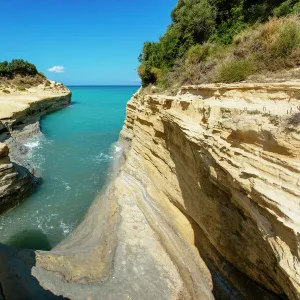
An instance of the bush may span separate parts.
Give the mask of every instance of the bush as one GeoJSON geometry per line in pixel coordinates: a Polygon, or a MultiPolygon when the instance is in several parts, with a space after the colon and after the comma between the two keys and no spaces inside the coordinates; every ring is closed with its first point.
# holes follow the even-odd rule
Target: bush
{"type": "Polygon", "coordinates": [[[6,94],[10,94],[10,91],[6,89],[2,90],[2,92],[6,94]]]}
{"type": "Polygon", "coordinates": [[[26,91],[26,88],[23,86],[18,86],[15,88],[19,91],[26,91]]]}
{"type": "Polygon", "coordinates": [[[48,79],[45,83],[45,87],[47,87],[51,86],[51,83],[48,79]]]}
{"type": "Polygon", "coordinates": [[[197,44],[190,47],[187,53],[187,58],[189,62],[194,63],[199,62],[205,60],[208,56],[210,51],[211,45],[207,43],[203,44],[204,45],[197,44]]]}
{"type": "Polygon", "coordinates": [[[254,65],[252,61],[248,59],[240,59],[236,60],[232,60],[226,61],[221,64],[217,70],[216,81],[220,82],[229,83],[235,82],[242,81],[246,80],[248,76],[256,72],[255,71],[254,65]]]}
{"type": "Polygon", "coordinates": [[[38,74],[36,67],[36,66],[22,59],[14,59],[10,62],[5,61],[0,63],[0,76],[2,77],[6,77],[10,78],[16,76],[14,75],[30,76],[34,76],[38,74]]]}
{"type": "Polygon", "coordinates": [[[298,3],[296,3],[293,8],[292,11],[293,14],[300,14],[300,2],[298,3]]]}
{"type": "Polygon", "coordinates": [[[233,1],[219,0],[179,0],[171,15],[173,23],[169,26],[165,34],[156,42],[146,42],[139,58],[141,65],[137,70],[144,86],[151,84],[159,84],[167,81],[169,85],[174,85],[209,82],[217,79],[229,82],[244,80],[250,75],[259,72],[279,70],[296,66],[300,64],[300,18],[295,14],[300,13],[300,0],[273,1],[267,0],[256,1],[250,0],[237,0],[233,1]]]}
{"type": "Polygon", "coordinates": [[[300,44],[300,25],[299,20],[295,19],[296,20],[290,19],[290,21],[282,22],[278,28],[278,32],[277,37],[275,34],[275,39],[273,45],[272,43],[271,49],[273,53],[273,56],[282,57],[286,57],[292,54],[293,50],[295,50],[300,44]]]}
{"type": "Polygon", "coordinates": [[[273,12],[274,16],[279,17],[285,16],[291,13],[292,9],[292,0],[288,0],[288,1],[283,2],[279,7],[275,8],[273,12]]]}
{"type": "Polygon", "coordinates": [[[46,79],[46,77],[42,72],[38,72],[38,74],[41,78],[46,79]]]}
{"type": "Polygon", "coordinates": [[[277,18],[271,19],[268,23],[260,25],[259,26],[245,31],[238,35],[234,42],[234,53],[236,58],[246,58],[254,55],[256,62],[262,71],[264,69],[272,71],[295,65],[297,65],[297,57],[293,54],[298,52],[300,45],[300,19],[296,16],[292,16],[287,18],[277,18]]]}

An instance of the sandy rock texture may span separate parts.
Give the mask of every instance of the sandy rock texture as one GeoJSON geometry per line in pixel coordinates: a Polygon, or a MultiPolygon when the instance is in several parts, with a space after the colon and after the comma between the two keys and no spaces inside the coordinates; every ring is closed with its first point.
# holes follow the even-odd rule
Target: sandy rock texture
{"type": "MultiPolygon", "coordinates": [[[[215,296],[219,291],[219,287],[226,282],[242,297],[250,299],[271,299],[285,295],[290,299],[300,299],[300,274],[299,251],[300,207],[300,82],[290,82],[278,83],[187,86],[183,87],[176,96],[157,95],[153,94],[144,96],[138,93],[127,103],[127,114],[121,137],[125,144],[129,145],[123,170],[133,176],[142,185],[152,204],[156,206],[166,220],[187,242],[197,247],[200,255],[205,261],[213,276],[215,296]]],[[[147,217],[148,212],[143,201],[140,206],[147,217]]],[[[156,228],[159,235],[161,228],[156,228]]],[[[153,222],[149,216],[148,221],[153,222]]]]}
{"type": "MultiPolygon", "coordinates": [[[[96,199],[84,220],[72,233],[67,239],[50,251],[19,250],[0,244],[0,299],[2,294],[4,299],[18,299],[20,292],[13,287],[18,286],[24,299],[71,299],[76,300],[87,299],[91,300],[106,299],[116,300],[120,299],[145,300],[159,299],[163,300],[214,299],[212,291],[213,286],[209,270],[199,254],[195,246],[186,241],[178,231],[176,225],[163,215],[162,211],[150,197],[144,186],[145,182],[137,181],[136,170],[127,167],[127,163],[120,150],[119,158],[115,160],[115,164],[112,181],[105,192],[96,199]]],[[[184,228],[185,232],[191,232],[191,226],[184,217],[181,223],[184,228]]],[[[123,149],[130,145],[123,141],[123,149]]]]}
{"type": "Polygon", "coordinates": [[[60,90],[44,90],[37,87],[24,92],[13,91],[9,94],[0,93],[0,142],[4,142],[7,146],[0,146],[0,184],[1,188],[0,195],[0,213],[9,208],[17,204],[33,191],[38,181],[33,175],[31,175],[33,167],[25,163],[24,158],[29,150],[23,145],[28,139],[40,134],[39,121],[42,115],[51,112],[69,105],[71,100],[71,92],[66,88],[60,88],[60,90]],[[10,150],[10,157],[8,157],[8,147],[10,150]]]}
{"type": "Polygon", "coordinates": [[[0,245],[0,298],[15,299],[18,295],[14,286],[18,286],[27,298],[64,299],[130,299],[134,300],[171,299],[265,299],[299,299],[299,209],[300,177],[299,173],[300,125],[299,107],[300,103],[300,82],[286,82],[282,83],[188,86],[182,88],[176,96],[136,93],[127,105],[126,118],[119,142],[123,150],[117,162],[115,176],[107,189],[94,203],[85,219],[67,239],[49,252],[20,250],[0,245]]]}
{"type": "Polygon", "coordinates": [[[106,299],[116,300],[120,299],[145,300],[159,299],[166,300],[203,299],[213,299],[211,277],[208,269],[194,249],[188,246],[173,229],[163,221],[153,207],[147,209],[148,217],[144,215],[138,204],[143,203],[147,205],[148,200],[140,183],[127,173],[121,170],[106,192],[98,198],[90,209],[85,219],[69,237],[51,251],[18,250],[4,245],[0,245],[0,280],[4,299],[19,299],[19,294],[26,299],[106,299]],[[157,225],[164,231],[158,236],[148,221],[149,216],[157,221],[157,225]],[[162,239],[165,239],[169,247],[167,251],[162,239]],[[18,291],[13,287],[18,285],[18,291]],[[182,266],[181,271],[178,266],[182,266]]]}
{"type": "Polygon", "coordinates": [[[34,189],[37,183],[37,182],[28,170],[21,166],[16,164],[12,163],[9,156],[9,150],[6,144],[0,143],[0,213],[4,211],[21,202],[25,196],[31,193],[34,189]]]}

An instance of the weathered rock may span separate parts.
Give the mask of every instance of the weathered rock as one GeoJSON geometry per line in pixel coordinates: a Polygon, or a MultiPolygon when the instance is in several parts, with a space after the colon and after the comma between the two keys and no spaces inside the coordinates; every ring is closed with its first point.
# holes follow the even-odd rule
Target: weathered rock
{"type": "Polygon", "coordinates": [[[39,180],[31,174],[33,168],[26,163],[24,159],[29,150],[22,144],[27,140],[40,133],[39,122],[40,118],[45,114],[70,105],[71,97],[71,92],[66,88],[62,91],[57,91],[53,92],[49,91],[41,91],[37,89],[32,92],[20,93],[12,93],[8,95],[0,95],[0,142],[6,142],[0,144],[0,213],[18,204],[28,195],[34,190],[39,180]],[[8,145],[10,149],[10,159],[8,156],[9,152],[8,145]]]}
{"type": "Polygon", "coordinates": [[[3,143],[0,143],[0,158],[5,157],[7,157],[9,153],[9,149],[7,145],[3,143]]]}
{"type": "Polygon", "coordinates": [[[144,186],[153,202],[161,208],[166,218],[171,218],[186,240],[197,246],[202,256],[212,269],[222,274],[247,298],[256,294],[256,300],[263,296],[258,285],[254,293],[254,282],[277,295],[286,295],[291,299],[300,299],[300,277],[299,248],[300,210],[300,123],[295,116],[299,114],[300,96],[300,82],[269,84],[208,85],[183,87],[176,97],[149,95],[140,100],[138,93],[128,102],[126,120],[121,135],[127,142],[131,140],[131,147],[126,155],[127,159],[123,171],[129,173],[144,186]],[[193,231],[185,231],[187,222],[191,225],[193,231]]]}
{"type": "Polygon", "coordinates": [[[72,299],[195,299],[270,299],[277,299],[285,295],[291,299],[299,299],[299,218],[300,172],[299,168],[300,140],[300,120],[297,116],[300,94],[300,83],[267,84],[213,85],[184,87],[176,97],[150,95],[140,100],[138,93],[127,104],[127,114],[120,140],[125,150],[122,165],[115,179],[105,194],[95,201],[83,223],[68,238],[50,252],[38,251],[27,253],[0,245],[0,283],[5,282],[2,295],[14,297],[18,294],[12,287],[19,285],[26,290],[26,295],[32,298],[49,292],[51,297],[66,297],[72,299]],[[8,280],[7,273],[13,280],[8,280]]]}
{"type": "Polygon", "coordinates": [[[37,183],[37,181],[31,174],[28,170],[23,167],[13,163],[11,163],[8,153],[9,151],[7,145],[0,143],[0,151],[1,155],[0,160],[0,213],[16,205],[22,201],[25,197],[33,191],[37,183]]]}

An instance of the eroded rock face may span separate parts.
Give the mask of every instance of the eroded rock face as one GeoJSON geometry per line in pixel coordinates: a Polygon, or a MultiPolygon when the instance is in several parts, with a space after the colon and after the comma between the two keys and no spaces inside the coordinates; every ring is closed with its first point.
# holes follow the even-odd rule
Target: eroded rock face
{"type": "Polygon", "coordinates": [[[13,93],[8,95],[0,95],[0,142],[2,142],[0,148],[0,213],[18,204],[28,195],[34,190],[39,181],[30,173],[34,173],[34,167],[29,165],[25,160],[28,150],[24,144],[27,140],[40,134],[39,119],[45,114],[65,107],[69,105],[71,100],[71,92],[66,88],[62,91],[53,93],[48,91],[44,92],[26,93],[21,94],[17,93],[13,93]],[[10,158],[8,155],[8,146],[10,149],[10,158]]]}
{"type": "Polygon", "coordinates": [[[136,300],[171,299],[277,299],[284,295],[291,299],[299,299],[299,202],[300,186],[299,169],[300,129],[298,112],[300,83],[295,83],[266,84],[214,85],[184,87],[177,96],[149,95],[145,97],[138,93],[128,102],[126,120],[119,140],[124,150],[123,161],[115,178],[105,193],[95,201],[83,222],[66,240],[49,252],[41,251],[19,251],[0,245],[0,279],[4,298],[16,297],[15,285],[24,287],[29,298],[50,293],[52,297],[75,299],[132,299],[136,300]]]}
{"type": "Polygon", "coordinates": [[[19,165],[12,163],[9,156],[9,150],[6,144],[0,143],[0,213],[16,205],[22,201],[25,197],[33,191],[37,183],[37,182],[29,171],[23,167],[19,165]]]}
{"type": "Polygon", "coordinates": [[[176,97],[150,95],[142,98],[137,93],[128,103],[126,120],[121,135],[124,141],[131,143],[124,169],[146,188],[150,199],[163,211],[166,218],[170,218],[184,238],[190,243],[197,246],[201,255],[214,272],[218,272],[228,280],[246,297],[256,295],[256,299],[262,297],[261,290],[257,285],[254,292],[255,283],[275,294],[268,294],[271,299],[275,295],[285,295],[292,299],[299,299],[300,287],[299,242],[300,216],[300,85],[298,81],[289,83],[265,84],[208,85],[183,87],[176,97]],[[192,228],[187,230],[189,223],[192,228]]]}

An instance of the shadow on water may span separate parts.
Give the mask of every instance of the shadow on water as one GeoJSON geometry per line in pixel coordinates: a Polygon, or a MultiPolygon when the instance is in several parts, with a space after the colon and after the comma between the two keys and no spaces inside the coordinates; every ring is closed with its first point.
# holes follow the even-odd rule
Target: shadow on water
{"type": "Polygon", "coordinates": [[[53,295],[53,293],[48,290],[44,289],[34,275],[33,268],[36,264],[36,253],[32,250],[20,250],[6,245],[0,244],[0,299],[11,300],[43,299],[58,299],[65,300],[69,299],[62,296],[53,295]]]}
{"type": "Polygon", "coordinates": [[[76,101],[72,101],[70,104],[70,106],[72,106],[80,104],[80,102],[76,101]]]}
{"type": "Polygon", "coordinates": [[[7,243],[7,244],[12,246],[15,247],[25,249],[42,250],[47,251],[51,250],[51,246],[46,236],[42,231],[38,230],[24,230],[11,237],[7,243]]]}

